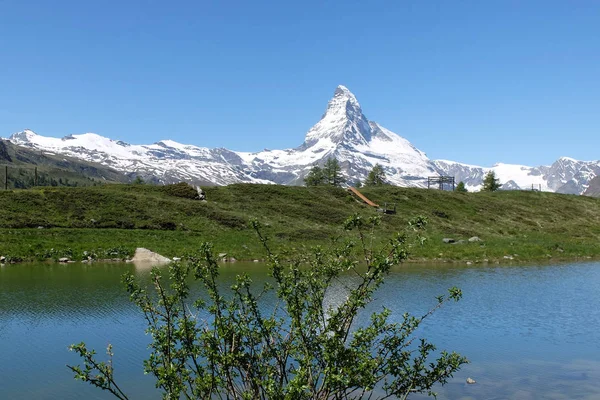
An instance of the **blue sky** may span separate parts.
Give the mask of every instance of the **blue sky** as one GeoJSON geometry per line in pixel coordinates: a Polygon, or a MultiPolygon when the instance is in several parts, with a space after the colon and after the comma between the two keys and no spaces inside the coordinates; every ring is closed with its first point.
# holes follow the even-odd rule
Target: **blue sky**
{"type": "Polygon", "coordinates": [[[167,138],[196,145],[252,151],[301,145],[306,131],[320,118],[337,84],[344,84],[356,94],[368,118],[403,136],[434,159],[440,158],[487,166],[500,162],[534,165],[549,164],[562,155],[585,160],[600,159],[600,1],[304,1],[300,2],[220,1],[162,1],[0,0],[0,137],[28,128],[48,137],[90,132],[133,143],[149,143],[167,138]]]}

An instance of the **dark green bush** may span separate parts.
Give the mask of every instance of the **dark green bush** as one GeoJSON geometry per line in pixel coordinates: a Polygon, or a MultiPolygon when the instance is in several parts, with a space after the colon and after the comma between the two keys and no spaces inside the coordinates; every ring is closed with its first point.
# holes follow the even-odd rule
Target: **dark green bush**
{"type": "Polygon", "coordinates": [[[195,188],[185,182],[180,182],[180,183],[162,186],[161,190],[168,195],[176,197],[191,199],[198,199],[198,194],[195,188]]]}

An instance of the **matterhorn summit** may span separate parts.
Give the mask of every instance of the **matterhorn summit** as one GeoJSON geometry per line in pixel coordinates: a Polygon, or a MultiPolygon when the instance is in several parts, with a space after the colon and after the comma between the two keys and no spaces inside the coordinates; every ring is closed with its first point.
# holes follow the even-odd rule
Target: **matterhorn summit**
{"type": "Polygon", "coordinates": [[[369,122],[363,114],[359,103],[354,95],[344,86],[340,85],[334,92],[334,96],[329,102],[326,110],[320,121],[307,132],[305,139],[304,147],[309,147],[315,144],[320,140],[324,139],[328,139],[337,144],[345,143],[360,144],[367,144],[370,138],[370,131],[369,122]]]}
{"type": "Polygon", "coordinates": [[[293,184],[301,184],[304,177],[313,166],[322,164],[330,157],[337,157],[350,184],[365,178],[370,170],[377,164],[383,165],[389,183],[405,186],[424,186],[426,181],[422,178],[436,173],[435,169],[426,155],[405,139],[386,129],[375,122],[367,119],[355,95],[345,86],[340,85],[336,89],[322,117],[307,133],[303,144],[294,149],[253,153],[239,153],[246,162],[254,168],[252,175],[264,179],[269,179],[278,183],[293,184]]]}
{"type": "Polygon", "coordinates": [[[456,182],[463,181],[470,191],[480,189],[486,172],[494,171],[505,188],[518,189],[537,188],[546,191],[581,194],[587,189],[591,180],[600,173],[600,161],[578,161],[564,156],[550,166],[532,167],[499,163],[489,168],[442,160],[431,160],[407,140],[366,117],[357,98],[347,87],[340,85],[335,90],[321,118],[306,134],[303,142],[296,148],[255,152],[236,152],[221,148],[209,148],[183,144],[167,139],[149,145],[136,145],[90,133],[70,135],[59,138],[45,137],[28,130],[13,134],[8,140],[17,145],[103,164],[132,177],[138,176],[157,183],[172,183],[182,181],[205,185],[224,185],[238,182],[301,185],[305,176],[314,165],[323,165],[329,157],[336,157],[349,184],[364,180],[376,163],[383,167],[388,183],[401,186],[426,187],[428,176],[447,175],[455,177],[456,182]]]}

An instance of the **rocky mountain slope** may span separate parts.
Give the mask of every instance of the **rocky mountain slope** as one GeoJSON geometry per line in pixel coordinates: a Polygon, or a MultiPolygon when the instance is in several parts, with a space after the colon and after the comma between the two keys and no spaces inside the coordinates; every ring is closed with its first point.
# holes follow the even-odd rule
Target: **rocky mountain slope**
{"type": "Polygon", "coordinates": [[[21,146],[64,155],[104,165],[125,173],[134,174],[143,178],[161,183],[171,183],[183,180],[200,184],[227,184],[239,182],[263,182],[247,176],[247,172],[236,166],[242,161],[235,153],[225,149],[211,149],[181,144],[168,140],[161,141],[151,145],[133,145],[120,141],[109,139],[93,133],[66,136],[60,139],[40,136],[29,129],[11,136],[9,140],[13,143],[21,146]]]}
{"type": "Polygon", "coordinates": [[[600,175],[600,161],[579,161],[566,157],[562,157],[549,166],[531,167],[527,166],[506,164],[497,164],[490,168],[483,167],[442,160],[437,160],[433,162],[441,174],[454,176],[457,181],[463,181],[469,190],[479,190],[484,176],[488,171],[493,170],[503,185],[501,189],[532,189],[571,194],[582,194],[587,188],[590,182],[595,176],[600,175]]]}
{"type": "Polygon", "coordinates": [[[8,171],[8,188],[23,188],[33,186],[35,182],[35,172],[37,168],[38,178],[37,185],[76,186],[89,186],[95,183],[116,182],[131,182],[135,177],[97,163],[88,162],[80,159],[53,154],[43,151],[35,150],[13,144],[8,141],[0,140],[0,184],[3,189],[8,171]]]}
{"type": "Polygon", "coordinates": [[[600,175],[597,175],[595,178],[590,181],[587,190],[582,194],[594,197],[600,197],[600,175]]]}
{"type": "Polygon", "coordinates": [[[479,190],[483,177],[490,170],[494,171],[505,189],[532,189],[581,194],[587,189],[589,181],[600,174],[600,161],[586,162],[563,157],[550,166],[531,167],[518,165],[498,164],[488,168],[443,160],[432,160],[408,141],[366,117],[356,97],[345,86],[338,86],[321,119],[308,132],[303,143],[294,149],[261,151],[256,153],[236,152],[221,148],[212,149],[165,140],[149,145],[134,145],[110,139],[91,133],[54,138],[40,136],[29,130],[13,134],[9,140],[19,146],[48,151],[102,164],[122,172],[163,183],[171,183],[183,180],[193,183],[222,185],[239,182],[288,184],[293,185],[302,184],[304,177],[313,165],[324,163],[327,158],[333,156],[339,160],[350,184],[364,179],[375,163],[382,165],[390,183],[401,186],[426,187],[427,176],[444,175],[454,176],[457,182],[463,180],[469,190],[479,190]]]}

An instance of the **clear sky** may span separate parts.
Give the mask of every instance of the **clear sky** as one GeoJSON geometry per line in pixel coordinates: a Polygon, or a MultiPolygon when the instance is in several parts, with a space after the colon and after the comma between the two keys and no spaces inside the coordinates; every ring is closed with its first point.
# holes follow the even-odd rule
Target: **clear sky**
{"type": "Polygon", "coordinates": [[[600,160],[600,1],[507,1],[363,1],[262,1],[40,0],[0,0],[0,137],[28,128],[48,137],[89,132],[138,144],[168,139],[196,145],[249,151],[300,146],[307,130],[318,121],[337,85],[342,83],[356,94],[368,118],[403,136],[433,159],[440,158],[487,166],[500,162],[534,165],[549,164],[562,155],[584,160],[600,160]]]}

